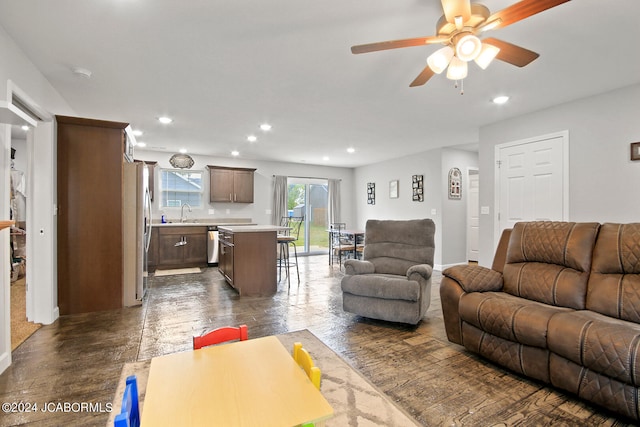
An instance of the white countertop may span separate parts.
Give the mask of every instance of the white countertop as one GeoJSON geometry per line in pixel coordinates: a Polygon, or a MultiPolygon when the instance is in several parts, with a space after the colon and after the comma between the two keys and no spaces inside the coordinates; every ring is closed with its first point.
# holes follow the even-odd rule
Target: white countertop
{"type": "Polygon", "coordinates": [[[154,222],[151,226],[155,227],[180,226],[178,227],[187,226],[228,226],[232,225],[249,226],[253,226],[257,224],[251,223],[231,223],[227,222],[205,221],[201,221],[195,222],[191,221],[183,222],[176,221],[178,222],[156,223],[154,222]]]}
{"type": "Polygon", "coordinates": [[[218,228],[223,230],[228,231],[235,233],[248,232],[264,232],[273,231],[275,232],[289,229],[289,227],[278,226],[272,225],[227,225],[223,226],[219,226],[218,228]]]}

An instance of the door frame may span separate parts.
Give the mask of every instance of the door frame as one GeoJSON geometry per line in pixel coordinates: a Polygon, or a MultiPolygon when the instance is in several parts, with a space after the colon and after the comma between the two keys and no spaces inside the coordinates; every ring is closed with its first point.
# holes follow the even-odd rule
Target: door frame
{"type": "Polygon", "coordinates": [[[562,195],[562,221],[569,221],[569,130],[564,130],[556,132],[523,139],[495,145],[494,150],[494,210],[493,219],[494,241],[494,252],[497,247],[501,234],[499,218],[500,208],[500,168],[497,166],[500,158],[500,151],[505,148],[521,145],[536,143],[542,141],[559,138],[562,145],[562,178],[563,182],[562,195]]]}
{"type": "MultiPolygon", "coordinates": [[[[467,198],[466,207],[467,208],[465,213],[466,217],[466,252],[465,256],[468,262],[470,249],[469,240],[469,231],[470,227],[469,218],[469,208],[470,198],[467,198]]],[[[475,172],[478,176],[478,186],[479,184],[479,177],[480,173],[478,167],[468,167],[466,172],[467,186],[466,190],[468,195],[470,192],[470,178],[471,172],[475,172]]],[[[478,193],[478,209],[480,209],[479,196],[479,190],[478,193]]],[[[480,219],[480,212],[477,213],[480,219]]]]}

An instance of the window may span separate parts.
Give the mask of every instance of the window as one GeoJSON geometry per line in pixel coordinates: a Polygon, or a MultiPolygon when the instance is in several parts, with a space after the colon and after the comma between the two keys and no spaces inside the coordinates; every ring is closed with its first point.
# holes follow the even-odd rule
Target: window
{"type": "Polygon", "coordinates": [[[203,206],[202,199],[202,185],[203,171],[191,171],[168,169],[161,169],[161,207],[180,207],[186,203],[195,208],[200,208],[203,206]]]}

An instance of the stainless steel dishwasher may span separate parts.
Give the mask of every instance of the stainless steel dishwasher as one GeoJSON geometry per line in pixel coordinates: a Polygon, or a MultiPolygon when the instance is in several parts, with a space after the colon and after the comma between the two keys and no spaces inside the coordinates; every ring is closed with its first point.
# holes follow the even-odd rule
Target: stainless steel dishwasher
{"type": "Polygon", "coordinates": [[[218,238],[219,240],[217,226],[208,226],[208,237],[207,241],[208,259],[208,265],[211,266],[217,265],[218,261],[218,238]]]}

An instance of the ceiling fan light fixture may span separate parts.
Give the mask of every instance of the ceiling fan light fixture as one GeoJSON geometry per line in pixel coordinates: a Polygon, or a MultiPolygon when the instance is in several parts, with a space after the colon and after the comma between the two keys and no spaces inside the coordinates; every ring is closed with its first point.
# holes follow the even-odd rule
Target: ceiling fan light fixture
{"type": "Polygon", "coordinates": [[[500,51],[501,50],[497,47],[489,44],[483,43],[481,51],[478,55],[474,60],[479,67],[483,69],[483,70],[487,68],[500,51]]]}
{"type": "Polygon", "coordinates": [[[493,29],[495,28],[503,22],[502,18],[497,18],[492,21],[488,22],[486,22],[476,29],[477,31],[482,32],[488,31],[493,29]]]}
{"type": "Polygon", "coordinates": [[[462,16],[460,15],[454,17],[454,23],[456,27],[456,29],[461,30],[463,27],[464,21],[462,16]]]}
{"type": "Polygon", "coordinates": [[[458,39],[455,45],[455,51],[456,55],[460,60],[468,62],[476,58],[479,54],[482,48],[482,44],[479,38],[474,35],[469,33],[463,36],[458,39]]]}
{"type": "Polygon", "coordinates": [[[427,59],[427,63],[431,69],[433,71],[438,74],[442,73],[446,69],[454,55],[453,49],[449,46],[445,46],[430,55],[427,59]]]}
{"type": "Polygon", "coordinates": [[[455,56],[451,60],[447,72],[446,77],[451,80],[461,80],[467,77],[468,71],[468,65],[466,61],[461,60],[455,56]]]}

